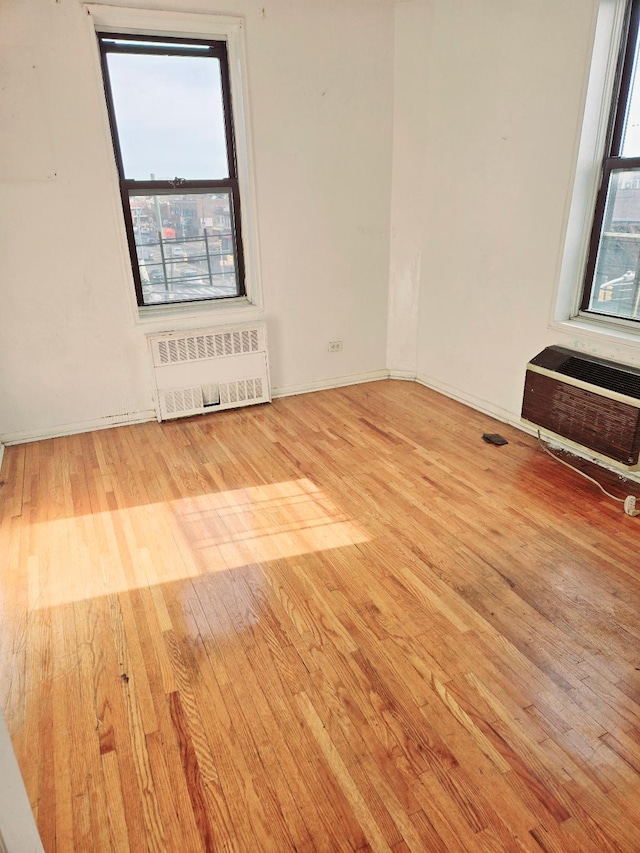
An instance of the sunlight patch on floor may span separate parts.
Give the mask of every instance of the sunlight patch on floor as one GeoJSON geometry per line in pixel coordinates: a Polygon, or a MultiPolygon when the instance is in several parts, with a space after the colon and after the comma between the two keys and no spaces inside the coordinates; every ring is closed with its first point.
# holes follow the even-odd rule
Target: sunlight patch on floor
{"type": "Polygon", "coordinates": [[[170,501],[139,505],[86,515],[41,522],[36,525],[27,560],[29,610],[51,607],[122,591],[174,582],[180,580],[330,549],[346,547],[367,541],[366,533],[309,480],[302,479],[206,494],[170,501]]]}

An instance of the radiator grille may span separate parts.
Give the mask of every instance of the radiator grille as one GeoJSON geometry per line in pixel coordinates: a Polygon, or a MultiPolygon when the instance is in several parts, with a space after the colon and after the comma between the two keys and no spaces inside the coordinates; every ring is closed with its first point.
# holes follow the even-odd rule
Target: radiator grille
{"type": "Polygon", "coordinates": [[[204,334],[188,335],[156,340],[157,364],[163,365],[258,352],[262,350],[259,329],[255,328],[204,334]]]}
{"type": "Polygon", "coordinates": [[[176,415],[176,414],[195,411],[201,409],[203,405],[203,398],[201,385],[196,387],[185,388],[167,391],[162,392],[162,400],[164,412],[167,416],[176,415]]]}
{"type": "Polygon", "coordinates": [[[607,365],[601,364],[576,357],[570,357],[557,369],[558,373],[637,399],[640,399],[640,376],[607,365]]]}
{"type": "Polygon", "coordinates": [[[250,379],[220,384],[220,404],[226,404],[239,403],[252,400],[260,399],[263,395],[263,383],[261,377],[250,379]]]}

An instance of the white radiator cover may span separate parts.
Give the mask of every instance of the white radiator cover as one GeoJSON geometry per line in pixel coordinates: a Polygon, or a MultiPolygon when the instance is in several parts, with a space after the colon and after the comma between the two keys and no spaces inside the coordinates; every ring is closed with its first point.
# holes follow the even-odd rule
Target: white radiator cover
{"type": "Polygon", "coordinates": [[[156,412],[159,421],[271,401],[271,392],[269,378],[266,327],[262,322],[249,325],[216,327],[204,329],[162,333],[147,336],[150,348],[156,400],[156,412]]]}

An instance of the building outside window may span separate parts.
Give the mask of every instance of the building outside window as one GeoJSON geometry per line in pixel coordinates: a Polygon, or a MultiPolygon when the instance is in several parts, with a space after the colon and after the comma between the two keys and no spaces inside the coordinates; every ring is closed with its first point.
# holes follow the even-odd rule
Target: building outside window
{"type": "Polygon", "coordinates": [[[233,298],[246,294],[235,142],[226,43],[202,39],[97,32],[105,90],[138,305],[172,304],[233,298]]]}

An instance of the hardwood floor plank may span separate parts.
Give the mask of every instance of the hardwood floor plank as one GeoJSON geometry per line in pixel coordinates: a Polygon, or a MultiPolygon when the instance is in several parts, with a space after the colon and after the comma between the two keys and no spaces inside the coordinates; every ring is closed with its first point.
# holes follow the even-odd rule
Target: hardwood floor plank
{"type": "Polygon", "coordinates": [[[108,811],[104,793],[105,787],[104,770],[101,758],[101,738],[97,735],[102,722],[98,719],[98,683],[104,688],[105,668],[103,659],[104,647],[102,643],[95,640],[94,603],[89,601],[73,602],[73,613],[78,659],[71,672],[70,696],[74,698],[69,704],[71,777],[74,814],[74,849],[88,849],[93,844],[104,850],[112,849],[108,811]]]}
{"type": "MultiPolygon", "coordinates": [[[[358,789],[343,760],[334,746],[312,704],[303,691],[294,697],[310,730],[315,737],[333,778],[328,781],[338,786],[353,812],[355,820],[350,823],[356,829],[355,821],[364,835],[375,850],[383,851],[391,849],[390,845],[364,798],[358,789]]],[[[343,832],[355,850],[363,846],[357,835],[350,838],[346,825],[342,826],[343,832]]],[[[397,838],[393,843],[403,839],[397,838]]]]}
{"type": "Polygon", "coordinates": [[[54,753],[53,758],[56,807],[56,845],[59,850],[74,849],[74,815],[72,766],[69,742],[71,736],[70,705],[73,700],[72,686],[73,682],[71,675],[77,664],[77,646],[75,632],[75,624],[72,605],[57,609],[52,613],[53,644],[53,677],[52,700],[54,736],[54,753]]]}
{"type": "Polygon", "coordinates": [[[172,718],[175,716],[179,723],[184,726],[189,738],[188,747],[194,754],[198,774],[204,785],[218,786],[220,781],[214,758],[203,725],[199,708],[191,684],[192,680],[180,648],[172,631],[166,631],[164,635],[164,639],[170,661],[176,678],[177,690],[168,695],[172,718]]]}
{"type": "MultiPolygon", "coordinates": [[[[192,798],[185,772],[178,772],[179,763],[183,758],[173,742],[174,728],[169,734],[161,730],[145,736],[154,785],[158,793],[158,802],[162,819],[167,835],[168,849],[177,849],[194,852],[205,850],[205,842],[208,836],[203,837],[194,815],[192,798]]],[[[196,793],[193,797],[200,806],[202,799],[196,793]]]]}
{"type": "Polygon", "coordinates": [[[228,684],[224,654],[219,653],[216,646],[209,655],[204,638],[208,637],[209,624],[191,584],[185,607],[176,607],[175,601],[171,601],[172,619],[176,632],[175,636],[188,668],[198,672],[198,678],[192,680],[191,684],[197,704],[209,711],[200,717],[215,759],[221,783],[221,792],[225,799],[233,827],[240,849],[260,849],[259,837],[269,838],[270,834],[261,801],[256,793],[244,753],[239,742],[235,721],[236,706],[232,701],[228,709],[229,695],[225,696],[221,683],[228,684]]]}
{"type": "Polygon", "coordinates": [[[146,850],[147,848],[144,842],[144,833],[134,833],[131,823],[127,822],[121,782],[121,777],[117,754],[113,751],[102,756],[102,761],[105,784],[105,788],[111,845],[112,851],[146,850]]]}
{"type": "MultiPolygon", "coordinates": [[[[290,754],[286,728],[277,725],[276,715],[283,705],[275,708],[269,701],[269,686],[266,681],[267,671],[261,669],[263,676],[259,683],[250,664],[250,654],[255,641],[237,622],[233,634],[226,632],[228,665],[235,676],[225,679],[224,695],[227,707],[234,722],[233,727],[249,767],[273,767],[272,771],[283,779],[275,792],[275,799],[268,791],[261,799],[265,810],[272,815],[271,833],[279,827],[272,822],[284,819],[283,831],[303,846],[307,843],[308,829],[299,814],[294,794],[301,806],[309,801],[309,795],[300,772],[300,759],[290,754]],[[277,762],[273,751],[277,750],[277,762]]],[[[243,609],[251,600],[250,591],[243,587],[240,577],[223,589],[223,579],[218,577],[218,596],[216,601],[207,596],[207,615],[216,610],[216,624],[234,625],[234,613],[239,602],[243,609]]],[[[282,838],[279,843],[288,843],[282,838]]],[[[306,754],[302,760],[309,759],[306,754]]]]}
{"type": "Polygon", "coordinates": [[[195,750],[191,741],[185,714],[182,708],[179,693],[175,692],[169,696],[171,716],[178,738],[184,775],[187,781],[187,786],[197,826],[201,837],[203,849],[207,851],[212,851],[219,847],[229,847],[228,843],[217,844],[212,820],[214,816],[210,816],[208,804],[204,789],[205,785],[195,750]]]}
{"type": "MultiPolygon", "coordinates": [[[[166,840],[152,777],[145,737],[145,727],[136,687],[136,674],[132,668],[125,627],[121,598],[127,598],[126,592],[109,598],[109,614],[120,670],[119,680],[126,719],[126,724],[114,731],[115,750],[118,754],[120,770],[123,783],[123,794],[126,807],[127,821],[132,817],[133,804],[129,797],[134,797],[139,806],[136,816],[136,831],[145,842],[149,849],[159,852],[166,849],[166,840]],[[141,828],[138,822],[142,818],[141,828]]],[[[143,670],[141,678],[147,677],[143,670]]]]}

